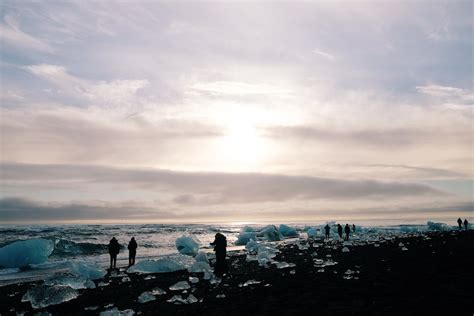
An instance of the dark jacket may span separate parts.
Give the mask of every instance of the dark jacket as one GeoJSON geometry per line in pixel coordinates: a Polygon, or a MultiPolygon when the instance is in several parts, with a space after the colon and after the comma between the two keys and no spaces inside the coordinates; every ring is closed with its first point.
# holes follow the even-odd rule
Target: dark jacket
{"type": "Polygon", "coordinates": [[[218,232],[215,236],[215,240],[210,244],[214,246],[214,251],[216,252],[216,256],[225,256],[226,254],[227,241],[225,236],[219,233],[218,232]]]}
{"type": "Polygon", "coordinates": [[[111,239],[108,246],[109,254],[111,255],[115,255],[115,256],[119,254],[120,250],[120,245],[115,237],[111,239]]]}
{"type": "Polygon", "coordinates": [[[128,250],[132,253],[136,253],[136,251],[137,247],[138,247],[136,242],[134,238],[132,238],[128,245],[128,250]]]}

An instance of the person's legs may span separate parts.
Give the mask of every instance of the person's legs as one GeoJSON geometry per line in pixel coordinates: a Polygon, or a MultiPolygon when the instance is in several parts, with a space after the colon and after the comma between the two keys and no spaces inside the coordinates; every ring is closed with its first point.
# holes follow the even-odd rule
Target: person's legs
{"type": "Polygon", "coordinates": [[[117,257],[115,254],[113,257],[113,268],[116,269],[116,261],[117,257]]]}
{"type": "Polygon", "coordinates": [[[110,269],[112,269],[113,260],[113,256],[111,254],[110,256],[110,269]]]}

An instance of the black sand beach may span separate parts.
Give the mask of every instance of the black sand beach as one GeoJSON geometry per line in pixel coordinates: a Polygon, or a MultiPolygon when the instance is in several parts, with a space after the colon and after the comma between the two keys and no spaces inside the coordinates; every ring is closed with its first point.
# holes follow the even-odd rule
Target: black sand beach
{"type": "Polygon", "coordinates": [[[122,278],[107,278],[94,282],[110,281],[110,285],[88,290],[80,290],[81,295],[75,299],[59,305],[54,305],[41,309],[33,310],[29,302],[21,302],[21,298],[28,289],[39,282],[11,285],[0,287],[0,315],[12,315],[25,312],[26,316],[46,311],[54,315],[95,315],[107,309],[116,307],[120,310],[133,309],[135,314],[148,315],[248,315],[284,314],[289,315],[306,313],[316,315],[474,315],[474,231],[416,233],[388,240],[377,247],[372,244],[349,247],[350,252],[342,252],[342,243],[334,241],[324,245],[321,240],[309,241],[309,249],[300,250],[295,244],[281,245],[276,260],[297,264],[293,267],[278,269],[273,265],[267,268],[260,267],[257,262],[246,262],[245,254],[232,256],[229,260],[229,273],[217,285],[201,279],[184,294],[180,291],[170,291],[168,287],[180,280],[187,280],[190,275],[199,276],[184,271],[154,275],[154,279],[144,278],[148,275],[129,274],[130,282],[122,282],[122,278]],[[145,291],[149,291],[156,287],[166,290],[167,294],[156,296],[156,300],[141,305],[136,298],[145,291]],[[167,302],[173,295],[181,295],[185,299],[190,293],[198,299],[196,303],[183,305],[167,302]],[[320,261],[330,258],[338,264],[322,268],[317,266],[320,261]],[[257,284],[242,285],[249,280],[257,280],[257,284]],[[402,251],[401,243],[408,249],[402,251]]]}

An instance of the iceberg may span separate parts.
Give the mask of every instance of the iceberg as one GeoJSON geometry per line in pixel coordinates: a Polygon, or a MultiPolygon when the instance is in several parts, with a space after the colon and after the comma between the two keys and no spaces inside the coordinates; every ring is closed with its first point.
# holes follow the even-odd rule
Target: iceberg
{"type": "Polygon", "coordinates": [[[279,230],[280,234],[286,237],[289,237],[298,236],[297,230],[293,228],[283,224],[282,223],[279,227],[279,230]]]}
{"type": "Polygon", "coordinates": [[[254,232],[244,232],[240,233],[236,241],[235,240],[235,245],[245,245],[251,240],[255,240],[257,239],[256,235],[258,235],[254,232]]]}
{"type": "Polygon", "coordinates": [[[190,255],[195,255],[198,253],[199,247],[199,241],[193,236],[183,236],[178,238],[177,237],[175,244],[177,249],[181,254],[190,255]]]}
{"type": "Polygon", "coordinates": [[[247,251],[252,252],[254,252],[258,251],[258,244],[255,240],[251,239],[246,245],[245,247],[247,251]]]}
{"type": "Polygon", "coordinates": [[[318,234],[318,232],[316,228],[315,227],[311,227],[313,228],[308,229],[307,233],[308,235],[308,237],[313,238],[317,236],[318,234]]]}
{"type": "Polygon", "coordinates": [[[77,298],[79,295],[78,291],[68,286],[58,285],[49,286],[47,285],[41,285],[31,289],[26,292],[22,298],[22,302],[27,302],[29,301],[34,309],[46,307],[52,305],[56,305],[77,298]]]}
{"type": "Polygon", "coordinates": [[[21,268],[26,267],[31,264],[38,264],[46,262],[49,256],[54,251],[54,244],[51,240],[41,239],[31,239],[27,240],[14,242],[1,248],[0,249],[0,266],[8,268],[21,268]]]}
{"type": "Polygon", "coordinates": [[[245,225],[247,226],[245,226],[241,229],[241,233],[250,232],[254,232],[254,229],[252,227],[245,225]]]}
{"type": "Polygon", "coordinates": [[[95,288],[95,284],[92,281],[80,276],[70,273],[56,273],[45,280],[44,284],[49,285],[57,285],[68,286],[74,289],[78,289],[95,288]]]}
{"type": "Polygon", "coordinates": [[[127,272],[151,273],[159,273],[172,272],[186,269],[185,265],[171,258],[163,258],[156,260],[144,260],[139,262],[135,265],[129,268],[127,272]]]}
{"type": "Polygon", "coordinates": [[[142,293],[141,293],[138,298],[138,302],[142,304],[145,303],[152,301],[156,299],[152,292],[146,291],[142,293]]]}
{"type": "Polygon", "coordinates": [[[70,268],[71,272],[79,276],[83,277],[87,279],[94,280],[102,278],[106,275],[106,271],[101,267],[95,263],[89,262],[80,261],[70,262],[70,268]]]}
{"type": "Polygon", "coordinates": [[[440,223],[428,221],[427,223],[428,229],[428,230],[439,231],[445,231],[449,230],[449,226],[444,223],[440,223]]]}

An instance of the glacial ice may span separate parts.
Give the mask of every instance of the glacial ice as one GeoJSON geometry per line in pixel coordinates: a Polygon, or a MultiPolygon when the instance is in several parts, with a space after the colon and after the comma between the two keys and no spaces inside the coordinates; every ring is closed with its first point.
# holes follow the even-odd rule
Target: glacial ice
{"type": "Polygon", "coordinates": [[[269,225],[265,227],[256,235],[264,237],[265,240],[270,241],[280,241],[281,239],[281,235],[279,231],[277,230],[276,226],[272,225],[269,225]]]}
{"type": "Polygon", "coordinates": [[[30,240],[17,241],[0,248],[0,266],[8,268],[22,268],[32,264],[37,264],[46,262],[49,256],[52,252],[54,248],[54,244],[51,240],[41,239],[28,239],[30,240]]]}
{"type": "Polygon", "coordinates": [[[198,253],[199,249],[199,241],[193,236],[184,236],[177,238],[175,243],[176,245],[177,250],[182,254],[189,255],[195,255],[198,253]]]}
{"type": "Polygon", "coordinates": [[[440,223],[428,221],[427,223],[428,229],[428,230],[439,231],[446,231],[450,229],[449,226],[444,223],[440,223]]]}
{"type": "Polygon", "coordinates": [[[199,278],[190,276],[188,279],[189,279],[189,283],[190,282],[193,284],[195,284],[199,282],[199,278]]]}
{"type": "Polygon", "coordinates": [[[169,287],[169,289],[173,291],[180,290],[186,290],[190,288],[190,286],[188,282],[186,281],[180,281],[176,283],[169,287]]]}
{"type": "Polygon", "coordinates": [[[131,316],[135,315],[135,312],[131,309],[127,309],[122,311],[118,310],[118,308],[114,307],[116,308],[106,310],[100,313],[100,316],[131,316]]]}
{"type": "Polygon", "coordinates": [[[252,252],[256,252],[258,249],[258,244],[255,240],[251,239],[246,245],[245,247],[247,251],[252,252]]]}
{"type": "Polygon", "coordinates": [[[151,273],[159,273],[172,272],[186,269],[192,264],[194,260],[188,256],[180,255],[166,257],[156,260],[144,260],[139,262],[131,267],[127,270],[128,272],[151,273]]]}
{"type": "Polygon", "coordinates": [[[106,275],[106,271],[96,263],[81,261],[73,261],[75,262],[70,262],[70,270],[75,274],[83,277],[87,279],[93,280],[102,278],[106,275]]]}
{"type": "Polygon", "coordinates": [[[244,232],[240,233],[236,241],[235,240],[235,245],[245,245],[251,240],[256,240],[256,233],[254,232],[244,232]]]}
{"type": "Polygon", "coordinates": [[[158,287],[156,287],[152,289],[152,294],[155,295],[162,295],[166,294],[166,291],[165,291],[158,287]]]}
{"type": "Polygon", "coordinates": [[[350,251],[348,247],[343,247],[342,250],[342,252],[349,252],[350,251]]]}
{"type": "Polygon", "coordinates": [[[65,272],[67,273],[57,273],[45,279],[44,284],[49,285],[57,285],[68,286],[74,289],[78,289],[95,288],[95,284],[91,281],[81,276],[65,272]]]}
{"type": "Polygon", "coordinates": [[[254,232],[254,228],[253,228],[249,226],[245,226],[241,229],[241,233],[250,232],[254,232]]]}
{"type": "Polygon", "coordinates": [[[52,305],[60,304],[64,302],[69,301],[78,297],[79,295],[78,291],[68,286],[58,285],[54,285],[50,286],[46,285],[39,285],[27,291],[22,298],[22,302],[26,302],[29,301],[34,309],[46,307],[52,305]]]}
{"type": "Polygon", "coordinates": [[[289,237],[298,236],[297,230],[293,228],[283,224],[282,223],[279,227],[279,230],[280,234],[286,237],[289,237]]]}
{"type": "Polygon", "coordinates": [[[146,303],[152,301],[156,299],[152,292],[146,291],[142,293],[141,293],[138,298],[138,302],[144,304],[142,303],[146,303]]]}
{"type": "Polygon", "coordinates": [[[198,300],[194,295],[190,294],[187,299],[184,299],[180,296],[182,295],[175,295],[168,300],[166,301],[168,302],[176,304],[192,304],[198,302],[198,300]]]}
{"type": "Polygon", "coordinates": [[[275,264],[277,268],[277,269],[281,269],[293,267],[297,266],[293,263],[289,263],[282,261],[284,262],[275,262],[275,264]]]}
{"type": "Polygon", "coordinates": [[[188,268],[188,272],[193,273],[204,273],[204,279],[209,280],[212,274],[210,264],[202,261],[196,261],[188,268]]]}
{"type": "Polygon", "coordinates": [[[314,238],[315,237],[318,235],[317,229],[314,227],[311,228],[307,230],[308,237],[314,238]]]}
{"type": "Polygon", "coordinates": [[[195,256],[195,260],[198,262],[204,262],[208,264],[209,264],[209,261],[205,252],[201,251],[195,256]]]}

